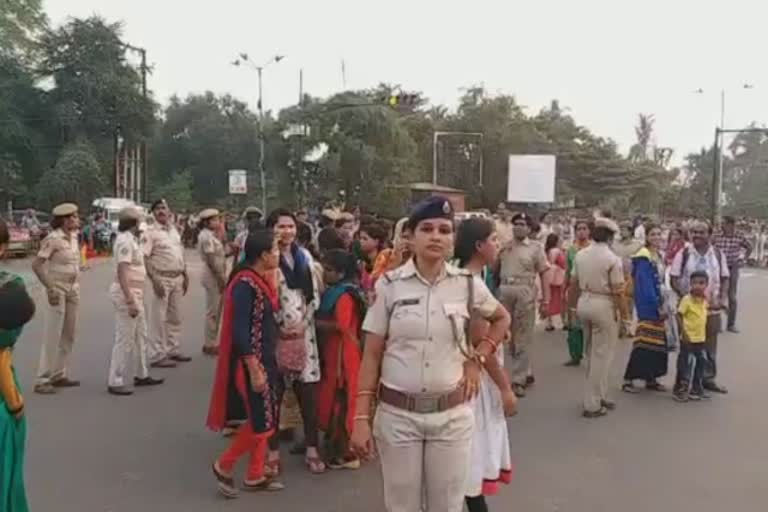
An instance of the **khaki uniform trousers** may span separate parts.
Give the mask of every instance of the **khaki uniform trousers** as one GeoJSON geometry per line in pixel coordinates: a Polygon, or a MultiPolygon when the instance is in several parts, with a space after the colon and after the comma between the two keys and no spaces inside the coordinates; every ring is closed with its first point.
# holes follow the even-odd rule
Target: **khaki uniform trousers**
{"type": "Polygon", "coordinates": [[[60,275],[49,271],[48,276],[59,299],[59,304],[55,306],[48,305],[45,321],[45,337],[41,350],[37,375],[37,384],[47,384],[59,379],[67,377],[67,369],[68,363],[75,339],[80,293],[78,278],[74,276],[60,275]]]}
{"type": "Polygon", "coordinates": [[[525,385],[526,379],[532,368],[532,353],[533,337],[536,319],[536,292],[535,285],[501,285],[500,290],[500,301],[509,312],[512,320],[512,337],[511,354],[512,358],[510,371],[512,384],[525,385]]]}
{"type": "Polygon", "coordinates": [[[150,300],[148,301],[149,309],[148,314],[149,322],[148,355],[150,363],[155,363],[165,358],[180,354],[181,318],[180,311],[183,294],[183,277],[180,275],[174,278],[156,277],[165,289],[165,294],[163,298],[158,297],[150,285],[149,290],[150,300]]]}
{"type": "Polygon", "coordinates": [[[381,463],[384,489],[385,507],[388,512],[462,512],[470,459],[471,443],[474,426],[474,413],[469,405],[463,405],[441,413],[425,414],[414,413],[395,408],[386,404],[379,404],[373,424],[373,433],[381,463]]]}
{"type": "Polygon", "coordinates": [[[205,302],[206,308],[204,330],[204,347],[214,347],[218,346],[218,332],[221,314],[221,305],[222,293],[215,278],[209,271],[203,275],[202,282],[205,293],[205,302]]]}
{"type": "Polygon", "coordinates": [[[147,357],[147,329],[142,289],[133,289],[132,293],[139,312],[135,318],[131,318],[128,311],[128,305],[119,284],[113,283],[110,289],[110,297],[115,308],[115,336],[109,371],[108,382],[108,387],[132,387],[134,377],[145,378],[149,376],[147,357]]]}
{"type": "Polygon", "coordinates": [[[577,307],[577,314],[583,326],[587,361],[587,373],[583,407],[585,411],[595,412],[601,409],[603,400],[608,400],[609,382],[609,376],[619,335],[619,323],[616,319],[616,314],[612,297],[605,295],[597,295],[584,292],[580,298],[577,307]]]}

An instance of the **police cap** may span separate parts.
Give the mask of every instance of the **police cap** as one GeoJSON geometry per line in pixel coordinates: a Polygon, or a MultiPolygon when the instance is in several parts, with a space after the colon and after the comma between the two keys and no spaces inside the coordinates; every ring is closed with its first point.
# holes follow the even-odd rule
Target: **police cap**
{"type": "Polygon", "coordinates": [[[514,223],[519,220],[522,220],[526,222],[529,227],[533,225],[533,220],[528,214],[521,212],[516,214],[511,218],[511,222],[514,223]]]}
{"type": "Polygon", "coordinates": [[[422,220],[435,219],[439,219],[454,220],[454,209],[450,201],[446,197],[436,195],[427,198],[419,202],[414,208],[408,220],[408,226],[413,230],[422,220]]]}
{"type": "Polygon", "coordinates": [[[614,233],[619,233],[619,228],[615,221],[609,218],[605,217],[597,217],[594,222],[594,226],[597,228],[604,228],[614,233]]]}
{"type": "Polygon", "coordinates": [[[130,206],[124,208],[119,211],[118,215],[118,219],[122,221],[123,220],[134,220],[138,221],[141,220],[141,215],[138,209],[134,207],[130,206]]]}
{"type": "Polygon", "coordinates": [[[215,217],[219,216],[220,214],[219,210],[212,208],[208,208],[200,212],[199,216],[198,216],[200,220],[206,220],[215,217]]]}
{"type": "Polygon", "coordinates": [[[151,204],[150,211],[154,212],[157,207],[163,206],[167,208],[168,208],[168,204],[166,200],[163,198],[161,198],[156,200],[151,204]]]}
{"type": "Polygon", "coordinates": [[[52,215],[55,217],[65,217],[73,215],[78,212],[78,206],[73,203],[63,203],[56,206],[52,211],[52,215]]]}

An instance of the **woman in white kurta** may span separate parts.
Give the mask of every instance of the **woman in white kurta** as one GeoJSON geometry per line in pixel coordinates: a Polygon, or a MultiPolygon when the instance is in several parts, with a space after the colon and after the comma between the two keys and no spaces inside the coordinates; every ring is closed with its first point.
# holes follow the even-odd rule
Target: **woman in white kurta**
{"type": "MultiPolygon", "coordinates": [[[[266,222],[267,228],[274,230],[280,249],[280,266],[277,279],[280,308],[277,318],[283,337],[302,336],[304,340],[304,348],[305,360],[300,371],[291,372],[285,375],[287,382],[291,384],[294,392],[298,398],[304,427],[306,449],[305,464],[311,473],[323,473],[326,468],[318,452],[318,430],[316,408],[317,385],[320,380],[320,362],[315,329],[314,315],[318,302],[317,286],[312,271],[313,262],[310,253],[296,244],[297,222],[289,210],[279,209],[272,212],[266,222]]],[[[270,448],[265,472],[272,477],[277,477],[281,470],[279,459],[279,435],[277,432],[270,440],[270,448]]],[[[280,342],[278,342],[278,365],[280,365],[280,342]]]]}
{"type": "MultiPolygon", "coordinates": [[[[504,371],[504,350],[498,349],[491,357],[496,358],[498,368],[503,371],[493,376],[487,370],[482,372],[479,392],[473,403],[475,422],[465,500],[470,512],[484,512],[488,510],[484,497],[498,494],[500,483],[509,484],[512,478],[512,465],[506,416],[515,414],[517,401],[504,371]]],[[[456,236],[455,253],[458,265],[481,277],[486,284],[492,283],[493,279],[485,279],[485,275],[498,257],[498,240],[493,223],[484,219],[474,218],[466,220],[459,225],[456,236]]],[[[470,336],[482,336],[488,327],[486,320],[472,318],[470,336]]]]}

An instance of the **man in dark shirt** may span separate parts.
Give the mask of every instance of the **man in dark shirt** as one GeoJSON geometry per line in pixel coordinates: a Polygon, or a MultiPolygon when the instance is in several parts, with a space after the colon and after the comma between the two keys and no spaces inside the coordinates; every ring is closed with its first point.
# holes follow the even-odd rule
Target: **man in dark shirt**
{"type": "Polygon", "coordinates": [[[736,231],[736,223],[733,217],[727,216],[723,218],[722,232],[715,237],[714,244],[721,252],[727,264],[730,274],[728,293],[727,328],[729,332],[735,333],[739,332],[736,325],[738,284],[739,278],[739,269],[742,263],[742,255],[750,253],[752,249],[751,245],[743,234],[736,231]]]}

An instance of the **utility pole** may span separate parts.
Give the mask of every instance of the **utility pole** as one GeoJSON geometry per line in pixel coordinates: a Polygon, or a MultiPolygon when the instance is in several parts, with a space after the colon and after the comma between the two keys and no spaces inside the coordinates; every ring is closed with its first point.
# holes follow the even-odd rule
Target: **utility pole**
{"type": "Polygon", "coordinates": [[[258,166],[260,178],[261,196],[261,206],[265,216],[267,213],[267,197],[266,182],[265,159],[265,139],[263,129],[263,119],[264,115],[263,108],[263,85],[262,78],[263,70],[272,63],[280,62],[285,57],[282,55],[276,55],[268,60],[264,65],[257,66],[252,63],[247,53],[240,53],[239,58],[235,60],[232,64],[239,67],[243,64],[247,64],[257,71],[258,83],[258,96],[257,111],[258,109],[257,127],[259,142],[259,155],[258,166]]]}
{"type": "MultiPolygon", "coordinates": [[[[132,199],[138,202],[147,202],[148,165],[147,144],[145,140],[142,140],[139,145],[138,152],[138,158],[141,166],[133,165],[134,171],[140,172],[139,178],[133,180],[134,186],[132,199]]],[[[147,52],[145,48],[139,47],[126,43],[122,43],[123,47],[139,54],[141,61],[140,67],[141,79],[141,91],[143,98],[147,99],[148,95],[147,80],[148,67],[147,62],[147,52]]],[[[116,153],[115,160],[116,167],[119,161],[120,155],[116,153]]],[[[116,142],[120,133],[116,130],[115,138],[116,142]]],[[[127,159],[130,152],[126,152],[125,158],[127,159]]],[[[134,155],[134,160],[138,159],[134,155]]],[[[118,147],[117,141],[115,146],[118,147]]],[[[116,189],[118,188],[116,183],[116,189]]]]}

